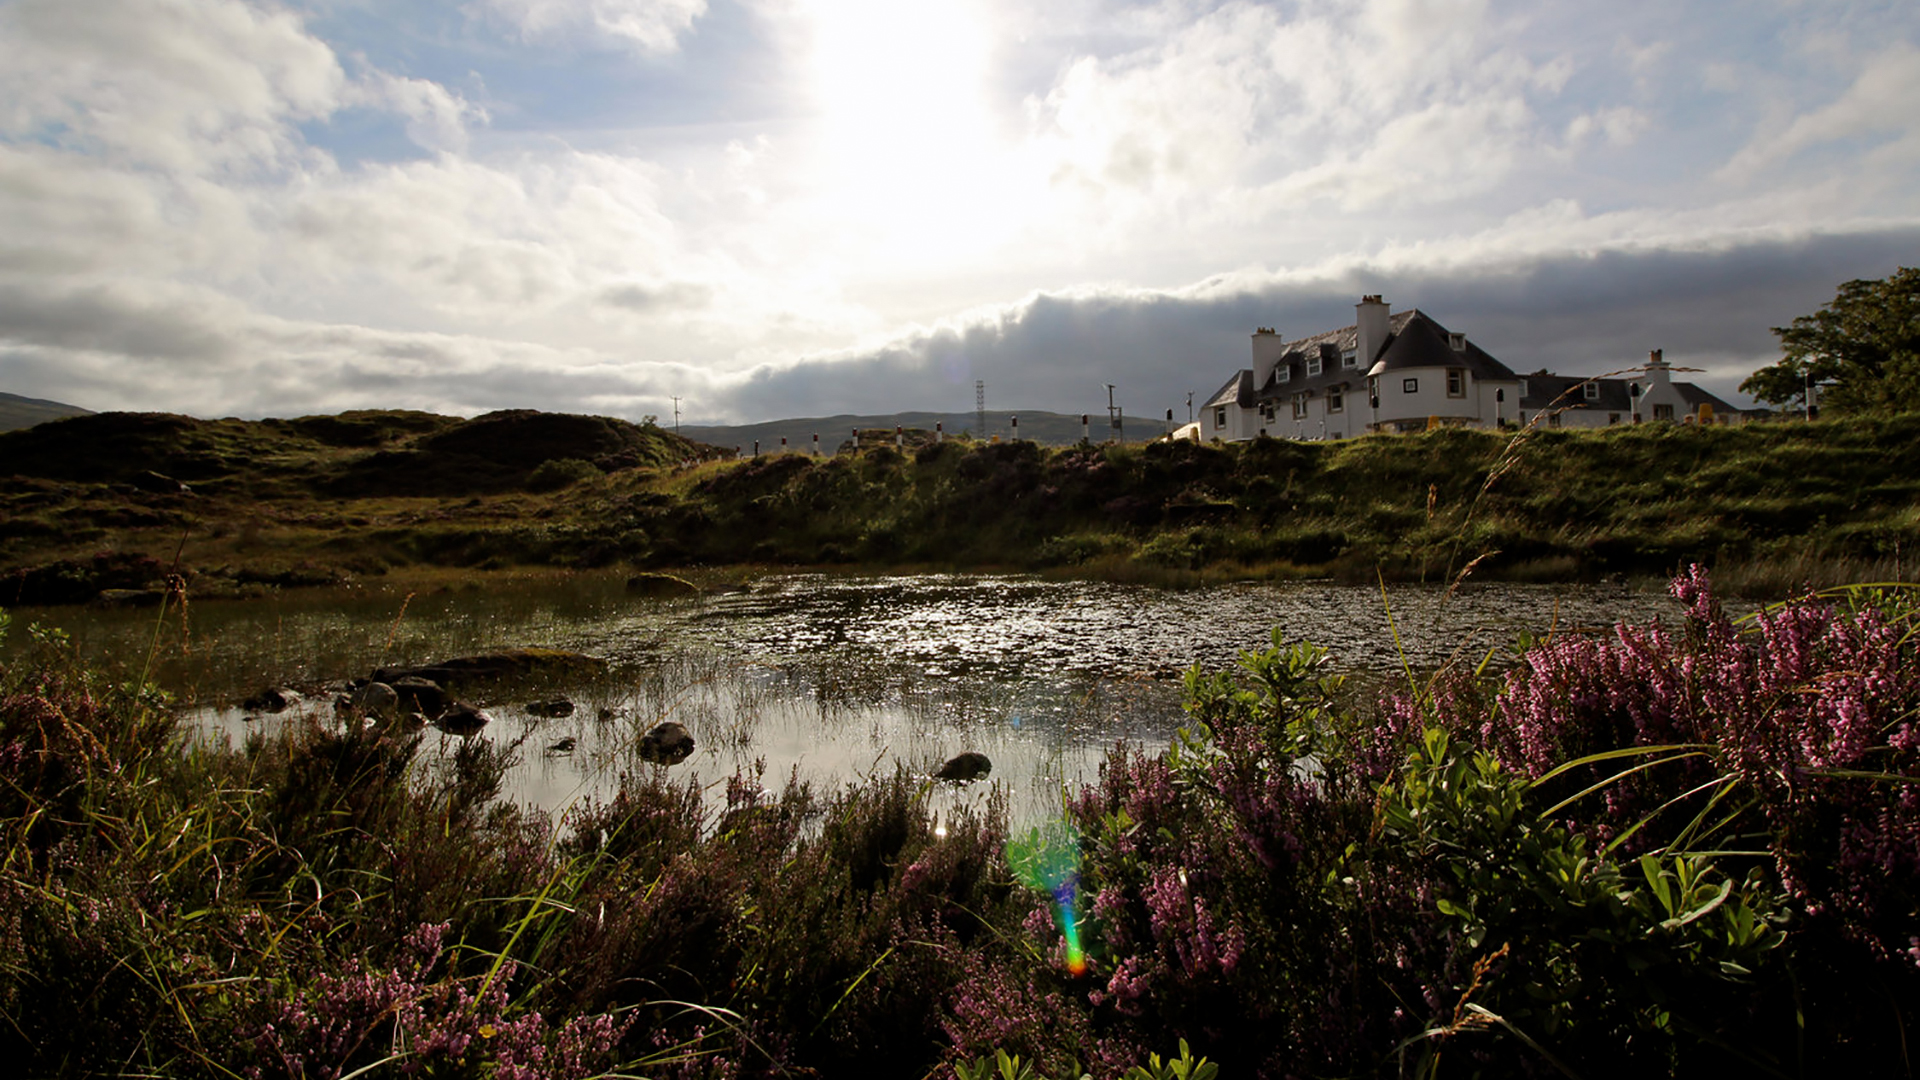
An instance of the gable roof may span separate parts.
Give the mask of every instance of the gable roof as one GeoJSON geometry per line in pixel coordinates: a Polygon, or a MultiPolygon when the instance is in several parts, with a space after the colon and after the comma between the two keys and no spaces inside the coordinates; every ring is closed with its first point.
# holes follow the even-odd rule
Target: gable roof
{"type": "Polygon", "coordinates": [[[1465,368],[1479,381],[1514,381],[1519,378],[1512,370],[1461,335],[1461,348],[1453,346],[1454,336],[1436,321],[1416,308],[1406,313],[1406,323],[1397,325],[1390,323],[1390,334],[1385,346],[1367,374],[1374,375],[1415,368],[1465,368]]]}

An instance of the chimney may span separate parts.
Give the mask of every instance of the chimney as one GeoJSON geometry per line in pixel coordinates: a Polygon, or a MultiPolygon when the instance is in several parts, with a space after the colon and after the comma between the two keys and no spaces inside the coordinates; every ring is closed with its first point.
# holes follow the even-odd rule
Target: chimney
{"type": "Polygon", "coordinates": [[[1260,326],[1252,337],[1252,363],[1254,390],[1262,389],[1267,383],[1284,352],[1285,343],[1274,328],[1260,326]]]}
{"type": "Polygon", "coordinates": [[[1385,345],[1389,332],[1390,307],[1378,293],[1364,296],[1356,308],[1357,356],[1360,370],[1365,371],[1371,368],[1385,345]]]}
{"type": "Polygon", "coordinates": [[[1650,350],[1647,366],[1649,381],[1656,384],[1670,383],[1670,369],[1663,357],[1663,350],[1659,349],[1650,350]]]}

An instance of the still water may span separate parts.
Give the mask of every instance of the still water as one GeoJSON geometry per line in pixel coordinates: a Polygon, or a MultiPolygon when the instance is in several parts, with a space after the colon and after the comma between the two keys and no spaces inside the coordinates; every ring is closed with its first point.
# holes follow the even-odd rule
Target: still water
{"type": "MultiPolygon", "coordinates": [[[[81,655],[136,676],[141,670],[177,696],[186,719],[210,737],[234,740],[332,710],[330,686],[384,664],[424,663],[499,648],[539,646],[584,652],[609,662],[606,675],[573,684],[472,695],[493,719],[480,736],[517,750],[507,796],[554,811],[615,789],[623,772],[653,768],[632,755],[640,734],[664,719],[689,727],[698,750],[672,774],[719,786],[739,770],[762,770],[770,787],[795,774],[822,787],[902,768],[925,775],[962,750],[984,752],[994,764],[989,782],[937,791],[940,807],[978,804],[998,785],[1019,821],[1046,817],[1066,788],[1095,777],[1104,751],[1120,740],[1153,749],[1164,745],[1181,721],[1179,674],[1191,664],[1228,668],[1242,650],[1267,646],[1271,630],[1326,646],[1340,669],[1381,680],[1451,662],[1473,664],[1520,633],[1591,632],[1621,621],[1678,620],[1678,606],[1662,593],[1623,586],[1468,585],[1450,597],[1438,588],[1345,586],[1328,583],[1245,583],[1185,590],[1004,575],[849,576],[792,574],[764,576],[738,591],[667,600],[633,596],[614,575],[501,582],[415,594],[389,588],[297,593],[262,600],[192,602],[185,611],[17,610],[11,647],[21,649],[32,621],[67,629],[81,655]],[[272,717],[247,713],[238,702],[266,686],[292,686],[308,693],[307,705],[272,717]],[[537,719],[522,707],[536,695],[569,697],[577,711],[564,719],[537,719]]],[[[458,738],[428,728],[421,752],[431,762],[449,755],[458,738]]]]}

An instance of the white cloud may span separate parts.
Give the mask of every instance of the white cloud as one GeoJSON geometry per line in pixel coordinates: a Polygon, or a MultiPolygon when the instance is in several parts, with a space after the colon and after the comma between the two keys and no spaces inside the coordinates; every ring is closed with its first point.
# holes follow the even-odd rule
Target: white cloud
{"type": "Polygon", "coordinates": [[[1747,179],[1815,147],[1845,140],[1881,135],[1911,154],[1920,150],[1920,49],[1902,41],[1866,59],[1857,78],[1841,97],[1824,106],[1796,117],[1783,130],[1759,134],[1724,165],[1718,175],[1730,179],[1747,179]]]}
{"type": "Polygon", "coordinates": [[[0,100],[11,104],[0,116],[0,134],[54,143],[111,162],[199,174],[284,167],[297,162],[303,150],[288,123],[324,115],[340,104],[347,78],[328,47],[305,33],[295,16],[224,0],[18,0],[0,9],[0,100]]]}
{"type": "Polygon", "coordinates": [[[706,11],[706,0],[476,0],[471,9],[514,27],[528,40],[576,39],[583,40],[605,39],[643,53],[666,53],[677,48],[680,39],[706,11]]]}

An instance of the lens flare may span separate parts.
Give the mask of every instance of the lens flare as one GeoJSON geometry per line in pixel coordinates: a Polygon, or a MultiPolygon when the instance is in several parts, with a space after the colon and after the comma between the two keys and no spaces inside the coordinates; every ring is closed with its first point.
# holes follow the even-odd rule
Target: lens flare
{"type": "Polygon", "coordinates": [[[1024,838],[1010,838],[1007,847],[1008,862],[1015,876],[1024,884],[1053,898],[1066,948],[1066,963],[1069,971],[1077,977],[1088,970],[1087,956],[1081,939],[1078,906],[1080,859],[1078,837],[1072,826],[1061,820],[1031,829],[1024,838]]]}

